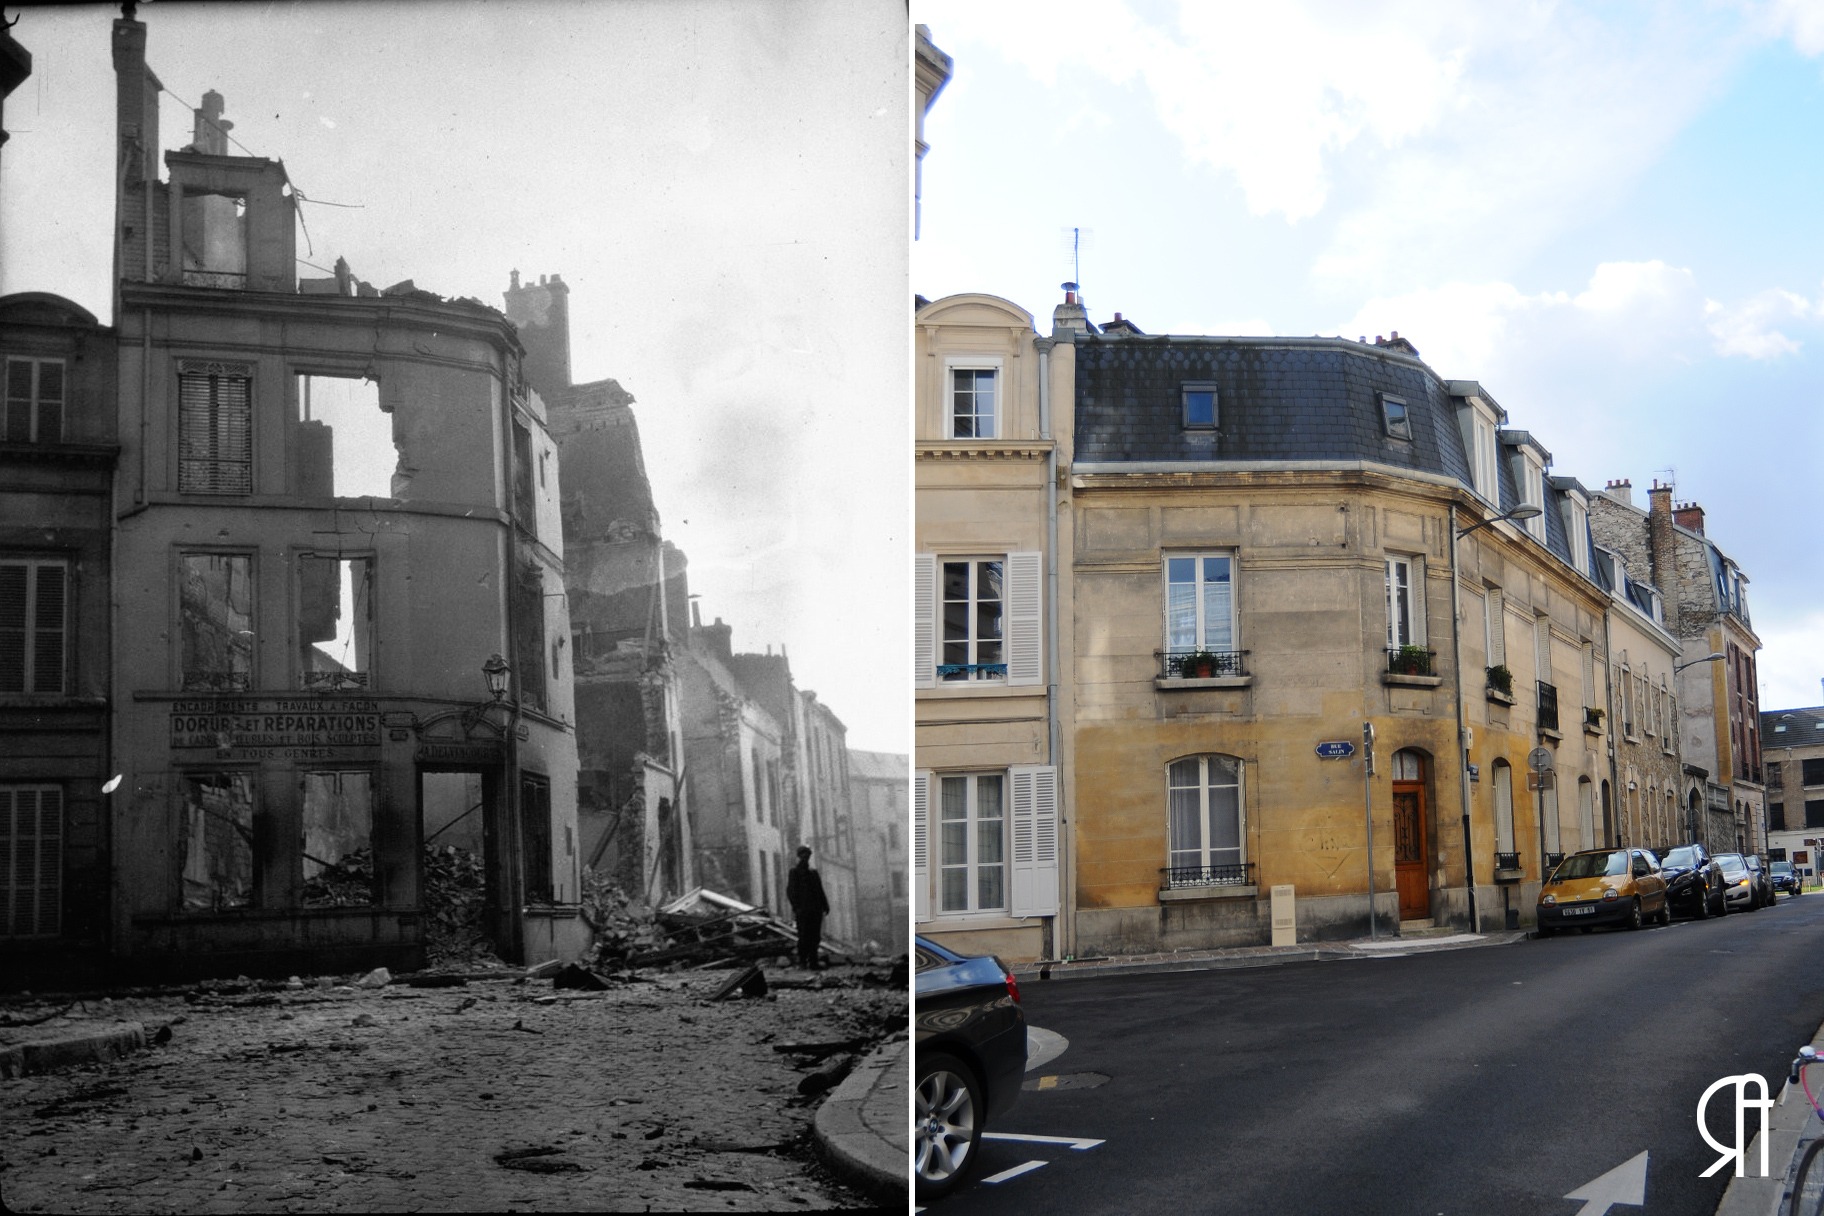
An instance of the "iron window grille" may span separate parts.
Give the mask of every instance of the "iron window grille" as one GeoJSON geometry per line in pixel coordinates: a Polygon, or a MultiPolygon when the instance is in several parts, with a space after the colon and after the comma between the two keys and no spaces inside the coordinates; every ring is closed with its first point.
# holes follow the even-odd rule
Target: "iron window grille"
{"type": "Polygon", "coordinates": [[[1520,868],[1520,861],[1518,852],[1497,852],[1495,856],[1495,869],[1500,870],[1516,870],[1520,868]]]}
{"type": "Polygon", "coordinates": [[[1538,726],[1542,729],[1559,730],[1558,698],[1556,686],[1543,681],[1537,683],[1538,695],[1538,726]]]}
{"type": "Polygon", "coordinates": [[[1245,650],[1219,651],[1188,649],[1155,651],[1161,679],[1187,679],[1246,676],[1245,650]]]}
{"type": "Polygon", "coordinates": [[[1165,889],[1235,886],[1248,886],[1254,884],[1254,862],[1222,865],[1194,867],[1166,867],[1161,869],[1165,889]]]}

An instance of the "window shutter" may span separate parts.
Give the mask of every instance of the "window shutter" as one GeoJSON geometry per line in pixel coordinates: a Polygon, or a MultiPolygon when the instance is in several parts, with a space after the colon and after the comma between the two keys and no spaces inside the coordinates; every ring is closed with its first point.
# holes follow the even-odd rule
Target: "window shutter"
{"type": "Polygon", "coordinates": [[[180,492],[206,494],[251,494],[251,422],[250,367],[186,359],[179,364],[180,492]]]}
{"type": "Polygon", "coordinates": [[[936,651],[936,556],[928,553],[915,554],[914,594],[915,598],[915,687],[933,687],[935,683],[936,651]]]}
{"type": "Polygon", "coordinates": [[[0,790],[0,936],[48,936],[60,933],[62,791],[55,787],[15,787],[0,790]]]}
{"type": "Polygon", "coordinates": [[[928,857],[930,773],[926,772],[914,773],[913,790],[913,876],[915,921],[923,921],[929,919],[929,893],[928,857]]]}
{"type": "Polygon", "coordinates": [[[1007,642],[1008,686],[1035,685],[1044,683],[1044,658],[1042,642],[1043,568],[1042,554],[1035,552],[1014,552],[1007,556],[1007,642]]]}
{"type": "Polygon", "coordinates": [[[1010,914],[1016,917],[1057,915],[1059,886],[1057,768],[1049,766],[1023,766],[1010,769],[1012,794],[1010,914]]]}
{"type": "Polygon", "coordinates": [[[27,585],[30,566],[22,562],[0,562],[0,692],[26,692],[27,585]]]}
{"type": "Polygon", "coordinates": [[[1488,588],[1486,603],[1487,667],[1500,666],[1506,664],[1504,606],[1504,594],[1500,588],[1488,588]]]}
{"type": "Polygon", "coordinates": [[[34,618],[32,691],[40,693],[62,693],[65,688],[64,670],[66,605],[65,586],[66,571],[61,564],[41,563],[36,566],[34,618]]]}

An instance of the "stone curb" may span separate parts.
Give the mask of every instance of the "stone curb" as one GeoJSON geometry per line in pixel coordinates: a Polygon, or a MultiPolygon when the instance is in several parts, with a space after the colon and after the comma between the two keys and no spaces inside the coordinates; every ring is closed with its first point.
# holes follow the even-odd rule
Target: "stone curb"
{"type": "Polygon", "coordinates": [[[822,1157],[838,1176],[876,1200],[902,1209],[906,1203],[909,1162],[906,1136],[910,1117],[902,1094],[906,1069],[906,1039],[903,1032],[861,1061],[815,1112],[814,1133],[822,1157]],[[896,1145],[881,1131],[881,1127],[902,1129],[902,1142],[896,1145]],[[900,1080],[899,1095],[893,1093],[892,1079],[900,1080]]]}
{"type": "MultiPolygon", "coordinates": [[[[1716,1216],[1774,1216],[1785,1211],[1798,1160],[1807,1145],[1824,1132],[1824,1128],[1798,1085],[1787,1083],[1784,1077],[1768,1078],[1781,1086],[1775,1106],[1771,1109],[1765,1134],[1770,1176],[1732,1178],[1716,1211],[1716,1216]]],[[[1757,1134],[1750,1145],[1747,1160],[1749,1171],[1759,1168],[1762,1135],[1757,1134]]],[[[1824,1053],[1824,1027],[1820,1027],[1813,1041],[1813,1047],[1824,1053]]],[[[1816,1090],[1819,1074],[1806,1073],[1816,1090]]],[[[1720,1094],[1714,1105],[1726,1106],[1720,1094]]]]}
{"type": "Polygon", "coordinates": [[[1227,950],[1144,957],[1128,961],[1053,962],[1020,964],[1011,968],[1020,982],[1091,978],[1103,976],[1255,968],[1297,962],[1396,957],[1409,954],[1508,944],[1528,936],[1524,931],[1502,931],[1473,936],[1464,935],[1441,939],[1386,939],[1374,944],[1350,941],[1281,947],[1240,947],[1227,950]]]}
{"type": "Polygon", "coordinates": [[[142,1024],[134,1022],[116,1024],[104,1030],[89,1031],[57,1038],[17,1044],[0,1049],[0,1079],[43,1073],[83,1063],[108,1061],[145,1048],[149,1038],[142,1024]]]}

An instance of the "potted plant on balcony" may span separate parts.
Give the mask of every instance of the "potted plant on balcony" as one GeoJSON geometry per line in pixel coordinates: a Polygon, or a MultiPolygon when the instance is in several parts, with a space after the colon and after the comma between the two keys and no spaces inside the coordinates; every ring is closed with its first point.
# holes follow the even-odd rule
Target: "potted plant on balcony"
{"type": "Polygon", "coordinates": [[[1431,675],[1431,652],[1425,647],[1413,644],[1407,644],[1401,646],[1390,654],[1390,673],[1405,675],[1431,675]]]}
{"type": "Polygon", "coordinates": [[[1513,677],[1509,668],[1504,663],[1486,668],[1486,672],[1488,689],[1510,699],[1513,695],[1513,677]]]}
{"type": "Polygon", "coordinates": [[[1211,678],[1217,675],[1220,668],[1220,656],[1214,652],[1203,650],[1196,650],[1181,656],[1178,661],[1180,675],[1184,678],[1211,678]]]}
{"type": "Polygon", "coordinates": [[[1585,725],[1595,731],[1600,731],[1605,715],[1605,710],[1598,707],[1585,707],[1585,725]]]}

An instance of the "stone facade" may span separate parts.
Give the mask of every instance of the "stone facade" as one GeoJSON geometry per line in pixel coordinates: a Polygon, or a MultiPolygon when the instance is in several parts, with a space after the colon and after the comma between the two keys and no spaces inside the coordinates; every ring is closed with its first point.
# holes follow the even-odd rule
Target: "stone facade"
{"type": "Polygon", "coordinates": [[[1761,714],[1766,799],[1769,827],[1767,856],[1787,859],[1813,881],[1824,869],[1824,706],[1767,711],[1761,714]]]}

